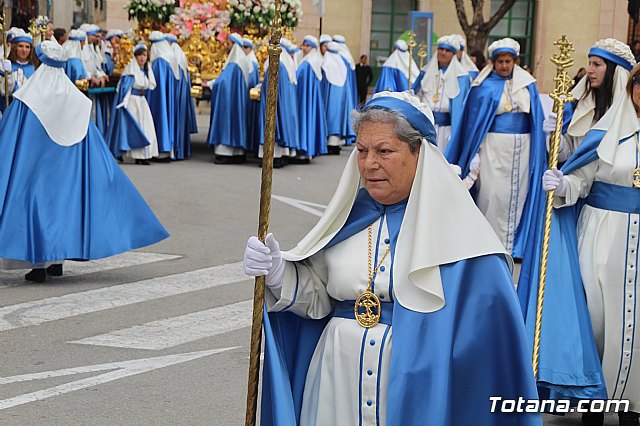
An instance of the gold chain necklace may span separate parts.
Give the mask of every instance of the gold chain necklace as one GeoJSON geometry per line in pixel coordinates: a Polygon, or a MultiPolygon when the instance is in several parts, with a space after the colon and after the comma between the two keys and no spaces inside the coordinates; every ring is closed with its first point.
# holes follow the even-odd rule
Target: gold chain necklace
{"type": "Polygon", "coordinates": [[[634,188],[640,188],[640,139],[637,134],[635,136],[636,142],[636,146],[637,166],[634,170],[632,174],[632,183],[634,188]]]}
{"type": "Polygon", "coordinates": [[[510,84],[511,80],[506,80],[505,84],[507,88],[507,98],[504,105],[504,108],[506,112],[510,112],[513,110],[512,97],[511,88],[510,84]]]}
{"type": "Polygon", "coordinates": [[[368,287],[357,299],[354,306],[354,311],[356,320],[362,327],[369,328],[373,327],[379,323],[381,316],[381,303],[379,298],[371,291],[373,279],[386,257],[390,251],[390,244],[387,248],[376,268],[372,269],[372,225],[369,225],[368,230],[368,287]]]}
{"type": "Polygon", "coordinates": [[[436,92],[433,96],[432,98],[432,102],[434,105],[435,106],[440,100],[440,96],[439,92],[440,88],[440,83],[441,77],[440,70],[438,70],[438,76],[436,84],[436,92]]]}

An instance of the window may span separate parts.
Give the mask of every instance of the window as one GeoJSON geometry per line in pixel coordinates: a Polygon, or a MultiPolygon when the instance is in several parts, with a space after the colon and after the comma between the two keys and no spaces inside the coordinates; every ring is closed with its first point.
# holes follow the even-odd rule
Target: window
{"type": "MultiPolygon", "coordinates": [[[[489,43],[501,38],[508,37],[512,38],[520,43],[520,51],[521,65],[525,65],[532,66],[535,17],[535,0],[516,0],[516,2],[499,23],[492,30],[489,37],[489,43]]],[[[504,1],[502,0],[491,0],[491,14],[493,15],[504,1]]]]}
{"type": "Polygon", "coordinates": [[[393,49],[393,44],[403,33],[409,29],[411,24],[409,13],[417,8],[417,0],[372,0],[372,16],[370,50],[370,64],[374,67],[380,67],[384,61],[389,55],[393,49]]]}

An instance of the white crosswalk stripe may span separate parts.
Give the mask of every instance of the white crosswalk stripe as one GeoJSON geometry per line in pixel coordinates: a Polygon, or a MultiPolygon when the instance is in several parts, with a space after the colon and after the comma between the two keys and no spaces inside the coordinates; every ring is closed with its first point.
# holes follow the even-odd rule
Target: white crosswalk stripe
{"type": "Polygon", "coordinates": [[[211,337],[232,331],[251,326],[253,301],[249,300],[220,307],[153,322],[109,333],[70,342],[81,344],[106,346],[137,349],[160,350],[201,339],[207,337],[211,337]]]}
{"type": "MultiPolygon", "coordinates": [[[[134,266],[142,265],[155,262],[178,259],[182,257],[177,255],[130,251],[104,259],[84,262],[69,261],[65,261],[64,266],[64,276],[70,277],[134,266]]],[[[24,278],[25,270],[0,270],[0,288],[11,287],[28,283],[24,278]]]]}
{"type": "Polygon", "coordinates": [[[27,302],[0,308],[0,331],[12,330],[17,328],[42,324],[47,322],[100,311],[152,300],[191,292],[246,280],[249,278],[244,274],[241,262],[237,262],[208,268],[125,284],[65,295],[46,299],[27,302]]]}

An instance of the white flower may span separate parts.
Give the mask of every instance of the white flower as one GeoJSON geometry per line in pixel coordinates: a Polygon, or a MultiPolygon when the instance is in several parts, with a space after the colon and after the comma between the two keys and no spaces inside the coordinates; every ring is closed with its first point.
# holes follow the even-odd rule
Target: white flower
{"type": "Polygon", "coordinates": [[[290,12],[288,12],[286,16],[288,17],[286,18],[293,18],[293,14],[290,12]]]}
{"type": "Polygon", "coordinates": [[[134,9],[130,9],[129,12],[132,16],[133,15],[135,14],[135,10],[134,9]]]}
{"type": "Polygon", "coordinates": [[[250,12],[249,11],[245,11],[244,14],[246,16],[250,16],[250,12]]]}
{"type": "Polygon", "coordinates": [[[256,6],[253,7],[253,13],[258,14],[260,11],[260,7],[256,5],[256,6]]]}
{"type": "Polygon", "coordinates": [[[240,11],[244,11],[246,7],[245,6],[244,4],[241,4],[237,6],[237,9],[240,11]]]}

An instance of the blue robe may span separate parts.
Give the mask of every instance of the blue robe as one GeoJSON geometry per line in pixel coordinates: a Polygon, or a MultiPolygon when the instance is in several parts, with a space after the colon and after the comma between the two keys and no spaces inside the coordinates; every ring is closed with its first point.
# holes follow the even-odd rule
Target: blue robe
{"type": "MultiPolygon", "coordinates": [[[[249,100],[247,104],[247,150],[251,152],[257,153],[259,145],[260,133],[264,130],[259,127],[260,102],[258,101],[249,100]]],[[[260,83],[260,72],[258,63],[253,62],[252,72],[249,75],[248,85],[249,89],[253,88],[260,83]]]]}
{"type": "Polygon", "coordinates": [[[159,153],[169,153],[175,148],[174,144],[178,117],[178,108],[176,104],[176,94],[178,90],[178,82],[174,75],[168,62],[162,58],[158,58],[153,62],[152,67],[156,82],[156,88],[148,92],[147,98],[153,118],[158,144],[159,153]]]}
{"type": "MultiPolygon", "coordinates": [[[[279,146],[297,150],[300,149],[300,135],[298,119],[298,110],[296,86],[290,80],[286,69],[281,62],[279,69],[278,76],[278,99],[275,141],[279,146]]],[[[266,110],[266,100],[268,84],[268,72],[267,70],[262,85],[260,107],[259,128],[263,129],[265,124],[266,110]]],[[[264,133],[260,131],[260,145],[264,145],[264,133]]]]}
{"type": "Polygon", "coordinates": [[[399,70],[395,68],[385,67],[383,66],[377,82],[373,92],[375,94],[384,91],[399,92],[403,92],[409,89],[407,76],[399,70]]]}
{"type": "Polygon", "coordinates": [[[327,153],[327,128],[326,117],[324,109],[324,101],[322,97],[322,89],[321,82],[317,77],[311,65],[306,61],[299,65],[297,72],[297,87],[300,133],[301,153],[308,156],[313,157],[327,153]]]}
{"type": "Polygon", "coordinates": [[[110,53],[105,53],[105,57],[106,61],[102,66],[102,70],[109,76],[113,75],[114,70],[115,68],[115,64],[112,59],[110,53]]]}
{"type": "MultiPolygon", "coordinates": [[[[16,71],[21,68],[24,74],[27,79],[31,77],[35,71],[34,65],[30,63],[24,64],[20,64],[12,61],[12,72],[16,72],[16,71]]],[[[0,96],[0,110],[3,114],[6,109],[5,98],[4,96],[0,96]]],[[[13,93],[19,89],[17,81],[14,85],[12,93],[13,93]]],[[[9,102],[11,103],[13,99],[13,96],[9,96],[9,102]]],[[[0,76],[4,76],[4,72],[0,70],[0,76]]]]}
{"type": "MultiPolygon", "coordinates": [[[[349,92],[349,87],[347,83],[340,87],[329,83],[323,69],[322,94],[325,104],[325,112],[327,120],[327,136],[337,136],[346,140],[347,145],[355,142],[356,136],[352,126],[351,111],[356,108],[357,104],[353,105],[349,92]]],[[[347,69],[349,64],[344,60],[347,69]]]]}
{"type": "Polygon", "coordinates": [[[181,78],[176,83],[177,87],[175,103],[178,114],[175,121],[176,125],[174,129],[175,132],[174,137],[174,159],[178,160],[182,160],[190,156],[191,148],[191,144],[190,135],[194,126],[195,114],[193,107],[193,101],[190,94],[191,85],[189,77],[180,69],[181,78]]]}
{"type": "Polygon", "coordinates": [[[114,160],[95,125],[90,121],[85,139],[73,146],[63,147],[52,141],[34,113],[22,101],[16,100],[7,110],[5,117],[0,123],[0,195],[0,257],[35,263],[67,259],[89,260],[102,258],[153,244],[166,238],[168,234],[136,189],[114,160]]]}
{"type": "Polygon", "coordinates": [[[71,81],[75,83],[78,80],[87,79],[87,75],[82,59],[78,58],[71,58],[66,61],[65,70],[66,75],[70,78],[71,81]]]}
{"type": "Polygon", "coordinates": [[[217,145],[223,145],[248,150],[246,120],[247,104],[249,100],[247,84],[240,66],[230,62],[213,84],[211,95],[211,116],[209,132],[206,142],[213,147],[217,145]]]}
{"type": "MultiPolygon", "coordinates": [[[[394,301],[392,323],[393,333],[387,405],[387,425],[415,426],[422,425],[455,426],[462,425],[542,425],[539,414],[521,414],[491,413],[489,396],[499,396],[505,399],[537,399],[537,395],[525,333],[510,272],[502,255],[488,255],[439,266],[446,299],[445,307],[433,313],[421,313],[409,310],[394,301]]],[[[265,346],[261,425],[298,425],[307,370],[320,335],[331,316],[318,320],[306,320],[288,312],[264,313],[265,346]]],[[[383,206],[371,199],[366,191],[361,189],[346,223],[328,245],[334,245],[365,229],[383,214],[383,206]]],[[[389,228],[393,252],[404,211],[389,217],[389,228]]]]}
{"type": "Polygon", "coordinates": [[[112,109],[108,133],[106,141],[112,154],[116,157],[122,156],[124,152],[149,146],[150,142],[137,121],[129,111],[125,107],[116,108],[116,106],[121,104],[124,100],[128,92],[132,89],[135,82],[135,77],[131,75],[123,75],[119,81],[117,95],[113,104],[112,109]]]}
{"type": "MultiPolygon", "coordinates": [[[[577,223],[583,202],[579,201],[576,205],[553,210],[542,322],[538,385],[541,397],[560,399],[572,398],[585,399],[607,399],[607,392],[601,364],[594,337],[580,270],[577,236],[577,223]]],[[[526,245],[518,287],[518,293],[527,329],[529,340],[532,348],[536,316],[537,297],[544,226],[544,209],[540,209],[536,226],[531,229],[532,236],[526,245]]],[[[601,130],[590,130],[579,147],[561,169],[565,175],[597,159],[596,150],[606,131],[601,130]]],[[[540,196],[547,198],[544,190],[539,188],[540,196]]]]}
{"type": "MultiPolygon", "coordinates": [[[[480,86],[476,86],[471,89],[467,98],[461,120],[461,125],[452,128],[452,135],[444,154],[448,162],[461,166],[463,179],[468,175],[470,164],[485,138],[495,118],[506,80],[493,71],[480,86]]],[[[515,238],[513,246],[513,257],[522,258],[527,241],[542,209],[545,201],[540,191],[541,185],[541,179],[547,164],[545,135],[542,129],[543,113],[535,83],[528,86],[531,102],[529,118],[531,132],[530,141],[529,188],[519,225],[515,233],[515,238]]]]}

